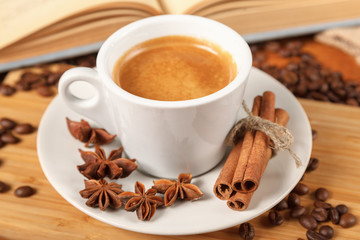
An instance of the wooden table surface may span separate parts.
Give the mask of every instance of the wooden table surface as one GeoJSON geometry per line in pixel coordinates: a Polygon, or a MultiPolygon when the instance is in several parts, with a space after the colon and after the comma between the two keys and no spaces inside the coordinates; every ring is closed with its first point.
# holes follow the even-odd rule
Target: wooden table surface
{"type": "MultiPolygon", "coordinates": [[[[29,135],[21,136],[22,141],[15,145],[8,145],[0,149],[0,180],[11,185],[11,189],[5,193],[0,193],[0,239],[20,240],[25,239],[92,239],[189,239],[240,239],[238,232],[238,225],[224,230],[199,235],[185,236],[160,236],[141,234],[121,229],[105,224],[86,215],[71,205],[60,196],[49,183],[43,173],[38,160],[36,149],[36,132],[29,135]],[[28,198],[19,198],[14,196],[14,190],[21,185],[30,185],[36,189],[36,194],[28,198]]],[[[320,166],[316,171],[306,174],[303,182],[309,186],[312,192],[319,187],[324,187],[329,189],[331,193],[329,202],[334,205],[342,203],[348,205],[351,213],[360,217],[360,108],[309,100],[299,99],[308,114],[312,128],[318,131],[318,138],[314,141],[312,156],[320,159],[320,166]]],[[[29,122],[37,126],[47,106],[52,99],[41,97],[33,92],[19,92],[10,97],[0,96],[0,117],[8,117],[22,123],[29,122]]],[[[266,213],[251,221],[255,228],[256,234],[256,239],[268,239],[285,240],[302,238],[306,240],[305,229],[295,220],[289,218],[288,211],[284,211],[286,222],[279,227],[273,227],[268,224],[266,213]]],[[[352,228],[344,229],[339,226],[334,226],[335,234],[334,239],[360,239],[360,226],[358,224],[352,228]]],[[[302,196],[302,204],[310,210],[314,199],[313,195],[302,196]]]]}

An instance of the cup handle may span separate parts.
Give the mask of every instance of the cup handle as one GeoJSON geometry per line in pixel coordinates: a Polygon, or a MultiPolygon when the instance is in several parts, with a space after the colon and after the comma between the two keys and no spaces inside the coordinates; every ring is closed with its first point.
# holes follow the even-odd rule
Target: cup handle
{"type": "Polygon", "coordinates": [[[77,67],[66,71],[60,78],[58,87],[59,95],[62,100],[69,108],[75,112],[88,118],[96,122],[106,129],[106,130],[114,132],[114,126],[111,121],[111,117],[109,113],[108,106],[106,103],[106,96],[104,89],[103,84],[100,79],[96,70],[91,68],[83,67],[77,67]],[[70,88],[71,84],[78,81],[83,81],[88,83],[94,87],[95,91],[95,95],[90,98],[86,99],[82,99],[75,96],[71,93],[70,88]]]}

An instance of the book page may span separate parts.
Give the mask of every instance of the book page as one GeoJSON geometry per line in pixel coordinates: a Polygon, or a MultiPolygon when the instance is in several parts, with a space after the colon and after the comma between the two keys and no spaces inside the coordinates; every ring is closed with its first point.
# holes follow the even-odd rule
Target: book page
{"type": "Polygon", "coordinates": [[[186,14],[188,9],[189,9],[196,5],[204,3],[205,4],[206,4],[210,1],[202,0],[159,0],[160,4],[164,10],[166,14],[186,14]]]}
{"type": "Polygon", "coordinates": [[[95,7],[103,4],[116,2],[133,3],[134,7],[148,6],[158,13],[162,12],[161,8],[157,0],[79,0],[0,0],[0,49],[34,32],[50,25],[73,14],[75,14],[89,8],[95,8],[95,7]]]}

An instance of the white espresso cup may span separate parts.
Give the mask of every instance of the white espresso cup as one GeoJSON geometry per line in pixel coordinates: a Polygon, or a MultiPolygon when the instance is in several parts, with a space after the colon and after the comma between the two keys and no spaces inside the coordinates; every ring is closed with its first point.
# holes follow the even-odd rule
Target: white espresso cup
{"type": "Polygon", "coordinates": [[[218,164],[224,156],[226,148],[226,138],[229,131],[236,122],[252,63],[252,56],[248,45],[240,35],[230,28],[216,21],[196,16],[184,15],[163,15],[148,18],[134,22],[120,29],[109,37],[104,43],[99,51],[96,62],[97,69],[80,67],[71,69],[65,72],[59,81],[59,93],[61,98],[70,109],[96,122],[110,133],[118,136],[127,156],[136,159],[140,170],[154,176],[168,178],[176,178],[179,173],[190,173],[195,176],[207,172],[218,164]],[[200,98],[181,101],[161,101],[148,99],[136,96],[124,90],[113,81],[112,74],[116,62],[124,53],[137,44],[151,39],[171,35],[189,36],[206,40],[216,44],[231,55],[237,67],[236,77],[224,88],[212,94],[200,98]],[[69,88],[72,83],[77,81],[84,81],[94,86],[96,90],[96,95],[88,99],[80,99],[73,95],[69,88]]]}

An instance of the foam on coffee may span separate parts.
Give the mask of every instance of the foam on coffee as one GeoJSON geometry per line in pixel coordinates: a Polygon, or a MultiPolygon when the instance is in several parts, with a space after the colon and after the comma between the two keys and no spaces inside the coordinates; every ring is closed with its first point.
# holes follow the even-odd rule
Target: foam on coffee
{"type": "Polygon", "coordinates": [[[154,100],[169,101],[177,101],[193,99],[203,97],[211,94],[227,86],[235,77],[237,73],[237,68],[230,54],[215,44],[210,42],[192,37],[184,36],[167,36],[149,40],[139,44],[130,49],[119,59],[115,65],[113,73],[113,78],[116,84],[126,91],[137,96],[154,100]]]}

